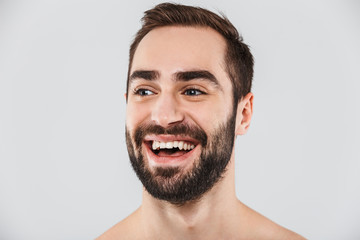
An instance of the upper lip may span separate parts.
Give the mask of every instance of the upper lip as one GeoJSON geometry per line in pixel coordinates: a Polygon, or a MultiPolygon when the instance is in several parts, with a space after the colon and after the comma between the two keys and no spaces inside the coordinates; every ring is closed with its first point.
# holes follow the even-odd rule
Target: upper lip
{"type": "Polygon", "coordinates": [[[144,141],[148,142],[153,141],[165,142],[180,141],[184,141],[189,142],[196,145],[200,142],[197,140],[188,136],[178,135],[146,135],[148,136],[144,137],[144,141]]]}

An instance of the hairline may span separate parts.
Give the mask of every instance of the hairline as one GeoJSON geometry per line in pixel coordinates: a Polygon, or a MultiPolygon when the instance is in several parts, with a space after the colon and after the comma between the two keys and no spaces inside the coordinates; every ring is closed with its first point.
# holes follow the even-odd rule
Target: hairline
{"type": "MultiPolygon", "coordinates": [[[[128,96],[129,85],[132,67],[135,55],[138,48],[141,42],[148,34],[154,30],[161,28],[167,27],[171,28],[175,27],[190,28],[199,28],[211,30],[216,32],[221,37],[225,44],[224,52],[223,53],[222,60],[220,63],[221,68],[223,69],[232,85],[232,89],[233,107],[235,108],[239,102],[242,98],[241,97],[239,98],[236,94],[236,90],[235,81],[231,75],[231,73],[229,67],[228,59],[230,56],[229,52],[230,50],[230,45],[229,41],[222,33],[218,31],[214,28],[208,25],[193,24],[189,25],[181,24],[169,24],[171,25],[158,26],[153,28],[149,31],[140,39],[139,40],[134,46],[134,51],[132,57],[129,62],[127,79],[127,83],[126,96],[128,96]]],[[[127,97],[126,100],[127,102],[127,97]]]]}

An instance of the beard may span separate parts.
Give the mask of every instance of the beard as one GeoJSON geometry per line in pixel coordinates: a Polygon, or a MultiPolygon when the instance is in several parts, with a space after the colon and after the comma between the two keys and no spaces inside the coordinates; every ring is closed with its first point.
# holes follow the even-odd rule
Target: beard
{"type": "Polygon", "coordinates": [[[158,199],[167,201],[175,205],[183,205],[188,202],[198,201],[207,192],[220,180],[226,171],[226,168],[231,157],[235,135],[235,110],[229,118],[212,132],[208,135],[198,126],[190,126],[186,124],[180,124],[172,126],[166,129],[158,125],[141,125],[135,129],[133,139],[126,126],[126,140],[130,161],[136,174],[149,194],[158,199]],[[142,146],[144,137],[150,134],[164,134],[188,136],[198,141],[202,148],[199,158],[194,161],[191,169],[185,171],[182,167],[157,167],[151,170],[144,158],[142,146]]]}

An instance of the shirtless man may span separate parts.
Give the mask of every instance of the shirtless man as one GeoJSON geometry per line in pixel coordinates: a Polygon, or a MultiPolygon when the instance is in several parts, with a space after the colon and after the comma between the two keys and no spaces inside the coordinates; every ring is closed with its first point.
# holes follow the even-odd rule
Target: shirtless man
{"type": "Polygon", "coordinates": [[[145,12],[143,19],[143,26],[138,32],[131,46],[126,99],[127,103],[126,138],[129,155],[133,167],[144,187],[142,204],[135,212],[100,236],[98,240],[123,239],[189,240],[252,239],[304,239],[303,237],[278,225],[246,206],[237,199],[235,191],[234,144],[236,136],[245,134],[249,127],[253,111],[253,95],[250,91],[253,73],[253,57],[235,28],[227,19],[204,9],[174,4],[165,3],[145,12]]]}

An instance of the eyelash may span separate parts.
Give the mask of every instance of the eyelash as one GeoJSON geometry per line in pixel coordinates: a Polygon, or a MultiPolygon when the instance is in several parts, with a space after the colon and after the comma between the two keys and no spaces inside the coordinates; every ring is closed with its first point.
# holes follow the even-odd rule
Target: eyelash
{"type": "Polygon", "coordinates": [[[206,95],[206,93],[198,88],[196,87],[190,87],[186,89],[183,91],[184,96],[185,95],[190,96],[195,96],[206,95]],[[198,92],[201,94],[196,94],[194,95],[190,94],[186,94],[186,92],[187,92],[190,91],[198,92]]]}
{"type": "MultiPolygon", "coordinates": [[[[188,87],[188,88],[182,91],[182,94],[187,96],[196,97],[202,95],[206,95],[207,93],[203,91],[196,87],[188,87]],[[195,94],[189,94],[189,91],[193,91],[193,93],[196,92],[195,94]]],[[[154,91],[146,88],[136,88],[133,90],[133,94],[141,97],[145,97],[150,96],[156,94],[154,91]],[[146,92],[148,93],[145,93],[146,92]]]]}
{"type": "Polygon", "coordinates": [[[137,88],[139,89],[134,89],[133,92],[134,95],[137,95],[143,97],[149,96],[155,94],[152,90],[144,88],[137,88]],[[141,94],[141,92],[151,92],[151,94],[141,94]]]}

